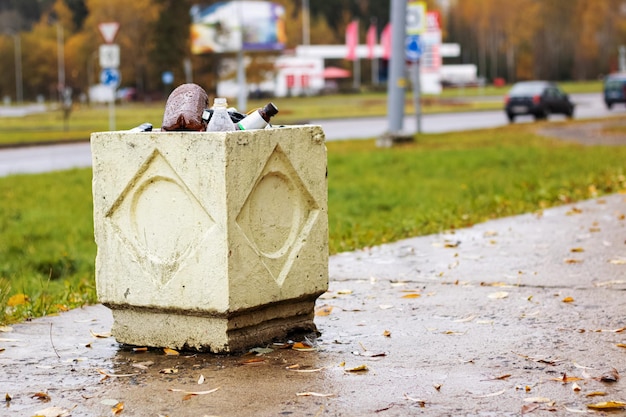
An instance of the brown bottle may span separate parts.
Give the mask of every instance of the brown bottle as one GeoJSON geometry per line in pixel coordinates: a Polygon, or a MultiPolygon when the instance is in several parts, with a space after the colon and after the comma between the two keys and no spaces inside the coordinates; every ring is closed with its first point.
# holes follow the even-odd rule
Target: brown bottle
{"type": "Polygon", "coordinates": [[[202,118],[202,114],[208,103],[208,96],[205,90],[197,84],[191,83],[181,85],[174,89],[167,99],[161,128],[165,131],[206,131],[206,123],[202,118]]]}

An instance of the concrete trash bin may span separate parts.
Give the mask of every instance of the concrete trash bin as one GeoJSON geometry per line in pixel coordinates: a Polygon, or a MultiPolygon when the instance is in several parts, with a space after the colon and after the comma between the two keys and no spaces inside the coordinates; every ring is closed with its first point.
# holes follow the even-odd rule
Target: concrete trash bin
{"type": "Polygon", "coordinates": [[[319,126],[306,125],[270,129],[230,132],[100,132],[91,134],[95,241],[97,245],[96,281],[99,300],[112,309],[114,320],[112,333],[118,342],[130,345],[190,349],[223,353],[240,351],[285,337],[295,331],[315,331],[314,302],[328,287],[328,238],[326,160],[325,135],[319,126]]]}

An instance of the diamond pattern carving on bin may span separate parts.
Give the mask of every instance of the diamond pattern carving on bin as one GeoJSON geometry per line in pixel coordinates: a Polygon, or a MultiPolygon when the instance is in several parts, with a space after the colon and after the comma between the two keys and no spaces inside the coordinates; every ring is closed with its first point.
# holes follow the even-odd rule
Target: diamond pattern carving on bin
{"type": "Polygon", "coordinates": [[[278,144],[269,157],[263,169],[251,189],[237,217],[236,222],[266,268],[279,285],[282,285],[319,214],[319,206],[301,179],[293,165],[278,144]]]}
{"type": "Polygon", "coordinates": [[[214,225],[215,221],[162,154],[156,149],[139,169],[108,211],[106,217],[109,218],[116,233],[153,283],[159,288],[165,286],[176,274],[184,264],[185,260],[194,255],[195,251],[214,225]]]}

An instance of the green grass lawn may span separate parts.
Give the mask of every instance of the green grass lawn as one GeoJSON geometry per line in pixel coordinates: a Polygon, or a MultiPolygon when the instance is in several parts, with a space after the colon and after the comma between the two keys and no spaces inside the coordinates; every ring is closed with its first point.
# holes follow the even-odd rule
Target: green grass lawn
{"type": "MultiPolygon", "coordinates": [[[[537,125],[521,124],[494,129],[457,133],[421,135],[415,143],[386,149],[376,148],[374,140],[328,142],[329,234],[331,254],[471,225],[495,218],[540,210],[547,207],[589,198],[626,189],[626,147],[584,147],[573,143],[540,137],[534,134],[537,125]]],[[[94,275],[95,245],[93,239],[91,169],[81,169],[44,174],[8,176],[0,180],[0,323],[9,323],[95,302],[94,275]]]]}

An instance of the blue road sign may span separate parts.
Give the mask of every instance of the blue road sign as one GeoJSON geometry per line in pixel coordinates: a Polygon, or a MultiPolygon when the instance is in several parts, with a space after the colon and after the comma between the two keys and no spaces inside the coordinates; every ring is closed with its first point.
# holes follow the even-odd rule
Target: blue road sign
{"type": "Polygon", "coordinates": [[[166,71],[162,73],[162,80],[163,84],[167,85],[171,85],[173,83],[174,79],[174,74],[170,71],[166,71]]]}
{"type": "Polygon", "coordinates": [[[407,35],[405,41],[405,53],[407,61],[415,62],[419,60],[422,54],[422,49],[420,41],[420,35],[407,35]]]}
{"type": "Polygon", "coordinates": [[[115,88],[119,87],[121,79],[120,73],[118,69],[112,68],[103,68],[100,74],[100,82],[105,85],[111,87],[115,88]]]}

